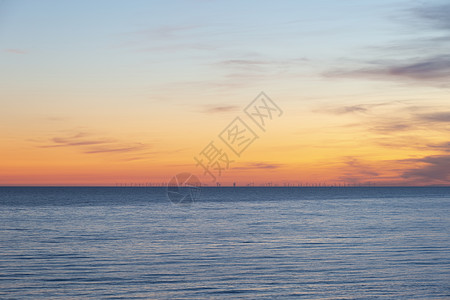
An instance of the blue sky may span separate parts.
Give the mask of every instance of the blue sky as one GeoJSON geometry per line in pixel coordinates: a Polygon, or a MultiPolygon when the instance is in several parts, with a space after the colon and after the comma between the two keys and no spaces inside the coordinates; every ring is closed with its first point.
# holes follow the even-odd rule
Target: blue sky
{"type": "Polygon", "coordinates": [[[89,74],[105,78],[112,76],[125,83],[131,78],[140,85],[145,85],[145,81],[174,81],[205,76],[220,75],[220,62],[246,60],[289,62],[304,59],[313,60],[316,72],[318,67],[339,63],[339,59],[346,60],[355,59],[355,55],[364,56],[365,48],[390,43],[399,37],[394,13],[397,8],[403,8],[406,1],[229,1],[3,1],[2,25],[0,29],[3,50],[21,51],[29,53],[32,58],[18,61],[9,55],[4,69],[10,76],[19,73],[34,77],[43,73],[79,78],[89,74]]]}
{"type": "MultiPolygon", "coordinates": [[[[117,144],[152,145],[154,153],[183,153],[181,157],[161,156],[156,160],[186,165],[196,149],[222,128],[224,124],[262,90],[278,100],[286,114],[276,130],[248,160],[249,164],[260,165],[262,160],[278,165],[289,164],[277,161],[280,156],[262,156],[275,141],[286,151],[280,157],[288,157],[297,167],[306,161],[316,166],[317,172],[325,172],[319,162],[330,159],[334,154],[322,149],[342,147],[342,154],[331,159],[360,176],[354,165],[373,165],[381,161],[387,165],[403,164],[407,159],[416,159],[419,169],[435,162],[429,155],[443,155],[442,148],[413,146],[412,140],[425,145],[445,145],[446,115],[431,115],[448,111],[448,93],[450,74],[450,6],[443,1],[146,1],[4,1],[0,2],[0,89],[2,141],[11,145],[4,154],[13,157],[20,147],[29,161],[35,162],[33,151],[36,141],[57,140],[91,135],[101,141],[118,140],[117,144]],[[323,150],[303,153],[305,147],[323,150]],[[194,137],[179,128],[197,132],[194,137]],[[392,147],[399,140],[403,147],[392,147]]],[[[387,174],[421,174],[397,165],[371,174],[387,174]]],[[[95,164],[100,162],[87,156],[74,158],[95,164]]],[[[439,171],[444,181],[449,174],[439,171]]],[[[38,155],[53,156],[50,151],[38,155]]],[[[387,181],[395,178],[379,175],[387,181]]],[[[10,169],[16,161],[11,159],[10,169]]]]}

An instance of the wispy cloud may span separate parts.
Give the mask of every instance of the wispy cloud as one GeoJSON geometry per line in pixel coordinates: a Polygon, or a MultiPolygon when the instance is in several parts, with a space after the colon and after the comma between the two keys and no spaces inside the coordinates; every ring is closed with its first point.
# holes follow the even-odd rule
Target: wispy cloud
{"type": "Polygon", "coordinates": [[[413,11],[417,16],[421,18],[424,23],[428,26],[435,29],[441,29],[450,32],[450,4],[446,3],[441,5],[433,6],[424,5],[414,8],[413,11]]]}
{"type": "Polygon", "coordinates": [[[391,57],[396,57],[398,58],[361,61],[361,67],[340,68],[327,71],[323,75],[327,77],[342,78],[346,77],[367,79],[390,80],[400,80],[445,88],[449,88],[450,72],[450,57],[448,50],[450,39],[450,4],[444,4],[440,5],[432,4],[427,4],[417,7],[411,8],[408,12],[407,18],[403,19],[404,23],[408,25],[410,30],[420,37],[416,39],[402,40],[392,42],[395,44],[385,48],[377,48],[378,50],[383,49],[383,53],[375,53],[371,56],[379,55],[385,57],[387,53],[391,57]]]}
{"type": "MultiPolygon", "coordinates": [[[[323,106],[312,111],[318,113],[334,114],[338,116],[352,114],[354,119],[359,120],[359,122],[351,125],[351,127],[359,127],[360,129],[382,134],[391,135],[419,130],[425,130],[443,131],[448,130],[450,123],[450,111],[446,111],[447,107],[427,105],[412,105],[406,101],[395,101],[373,104],[333,105],[323,106]]],[[[344,125],[341,127],[348,127],[348,125],[344,125]]]]}
{"type": "Polygon", "coordinates": [[[280,164],[267,163],[259,162],[255,162],[251,163],[246,163],[238,167],[233,167],[233,169],[240,170],[247,170],[266,169],[275,169],[280,168],[284,165],[280,164]]]}
{"type": "Polygon", "coordinates": [[[385,132],[392,132],[423,129],[439,131],[447,130],[447,125],[442,123],[450,123],[450,112],[443,112],[441,107],[414,107],[414,110],[406,108],[393,111],[390,115],[383,115],[371,121],[372,125],[370,129],[374,131],[385,132]]]}
{"type": "Polygon", "coordinates": [[[202,36],[206,36],[208,26],[205,24],[176,24],[174,25],[167,25],[131,32],[124,34],[126,41],[122,42],[119,46],[131,47],[140,52],[159,52],[168,53],[185,52],[189,50],[211,51],[216,49],[218,47],[200,38],[202,36]]]}
{"type": "Polygon", "coordinates": [[[204,27],[197,24],[181,24],[179,25],[169,25],[161,26],[154,28],[143,30],[136,32],[136,33],[144,35],[151,38],[162,38],[164,39],[177,37],[188,34],[195,30],[204,27]]]}
{"type": "Polygon", "coordinates": [[[100,144],[111,143],[115,140],[105,139],[92,139],[87,132],[79,132],[78,133],[71,135],[63,137],[60,136],[51,138],[49,142],[51,142],[38,146],[42,148],[64,147],[77,146],[96,145],[100,144]]]}
{"type": "Polygon", "coordinates": [[[429,185],[446,185],[450,184],[450,155],[434,155],[421,158],[400,159],[396,160],[366,161],[358,157],[347,157],[343,158],[343,165],[339,170],[339,180],[347,183],[358,184],[396,185],[418,186],[429,185]]]}
{"type": "Polygon", "coordinates": [[[12,48],[8,49],[5,49],[4,52],[16,54],[27,54],[28,52],[24,50],[12,48]]]}
{"type": "Polygon", "coordinates": [[[361,160],[356,157],[347,157],[344,162],[346,166],[343,175],[347,178],[350,176],[355,176],[356,178],[369,176],[370,177],[374,177],[379,176],[379,173],[373,169],[374,168],[366,163],[363,163],[361,160]]]}
{"type": "Polygon", "coordinates": [[[77,132],[69,135],[50,138],[47,142],[42,143],[37,147],[44,148],[71,147],[79,149],[82,153],[89,154],[112,153],[117,153],[138,152],[149,148],[149,146],[143,143],[139,143],[133,142],[134,143],[120,141],[110,138],[97,137],[90,133],[84,132],[77,132]]]}
{"type": "Polygon", "coordinates": [[[106,146],[94,147],[93,149],[84,151],[84,153],[88,154],[109,153],[117,153],[134,152],[146,149],[145,145],[141,143],[137,143],[133,146],[127,146],[123,147],[115,145],[110,146],[106,146]]]}
{"type": "Polygon", "coordinates": [[[216,65],[237,70],[242,70],[261,71],[265,70],[268,66],[278,65],[279,64],[266,60],[259,59],[261,60],[251,59],[242,58],[240,59],[232,59],[219,61],[216,65]]]}
{"type": "Polygon", "coordinates": [[[445,155],[441,156],[430,156],[419,159],[411,160],[417,163],[424,164],[420,167],[412,168],[403,172],[402,177],[406,179],[410,179],[414,180],[418,184],[450,184],[450,155],[445,155]]]}
{"type": "Polygon", "coordinates": [[[46,121],[59,122],[67,120],[67,118],[63,117],[53,116],[49,116],[45,118],[46,121]]]}
{"type": "Polygon", "coordinates": [[[450,122],[450,112],[435,112],[431,113],[417,114],[416,116],[419,120],[423,120],[429,122],[450,122]]]}
{"type": "Polygon", "coordinates": [[[265,65],[270,63],[267,61],[259,60],[241,59],[232,59],[230,60],[225,60],[220,62],[220,64],[227,65],[238,65],[238,66],[242,65],[246,66],[247,65],[265,65]]]}
{"type": "Polygon", "coordinates": [[[315,113],[323,113],[339,115],[350,114],[360,114],[371,113],[375,109],[380,107],[396,105],[400,103],[399,101],[395,101],[391,102],[386,102],[376,103],[364,104],[342,105],[332,105],[324,106],[317,108],[312,111],[315,113]]]}
{"type": "Polygon", "coordinates": [[[370,127],[369,130],[374,132],[381,133],[390,134],[398,132],[402,132],[413,129],[415,127],[414,126],[405,122],[394,121],[390,121],[386,122],[387,121],[383,121],[379,122],[376,122],[374,126],[370,127]]]}
{"type": "Polygon", "coordinates": [[[372,143],[378,146],[389,149],[394,149],[398,150],[402,149],[406,150],[410,150],[414,153],[418,151],[424,151],[432,149],[439,150],[438,147],[441,144],[433,144],[434,147],[431,147],[431,143],[428,139],[414,135],[405,134],[400,136],[394,135],[392,137],[388,136],[386,131],[386,135],[379,137],[371,139],[372,143]]]}
{"type": "Polygon", "coordinates": [[[450,78],[450,56],[446,55],[438,56],[424,58],[420,58],[415,61],[411,63],[405,63],[384,68],[387,72],[386,71],[386,75],[416,79],[422,80],[446,79],[450,78]]]}
{"type": "Polygon", "coordinates": [[[399,112],[393,112],[389,115],[378,115],[374,116],[369,120],[365,120],[359,125],[372,132],[395,136],[396,133],[405,133],[423,130],[439,132],[443,132],[449,130],[450,117],[450,113],[440,112],[436,112],[413,114],[409,114],[401,111],[399,112]]]}
{"type": "Polygon", "coordinates": [[[257,58],[250,58],[246,55],[241,55],[243,56],[231,59],[221,60],[214,64],[215,65],[219,66],[238,70],[241,69],[257,71],[267,71],[267,69],[274,70],[280,70],[298,66],[300,64],[304,64],[310,61],[304,57],[298,57],[286,59],[271,59],[267,57],[261,55],[257,55],[256,54],[257,58]]]}
{"type": "Polygon", "coordinates": [[[185,51],[188,49],[204,51],[210,51],[215,49],[211,46],[203,43],[198,43],[188,42],[186,43],[179,43],[159,44],[154,46],[150,46],[142,48],[137,51],[142,52],[176,52],[185,51]]]}
{"type": "Polygon", "coordinates": [[[402,79],[406,79],[422,81],[438,81],[439,85],[446,88],[448,85],[446,81],[450,79],[450,56],[442,56],[409,59],[408,61],[382,61],[372,62],[370,67],[351,70],[335,70],[324,73],[325,76],[330,77],[351,77],[379,79],[391,79],[395,78],[402,79]]]}
{"type": "Polygon", "coordinates": [[[367,105],[348,105],[350,106],[345,106],[325,107],[313,110],[313,112],[320,113],[326,113],[339,115],[353,113],[364,113],[368,111],[368,109],[367,105]]]}
{"type": "Polygon", "coordinates": [[[444,152],[450,152],[450,142],[442,142],[444,143],[430,144],[426,145],[427,148],[430,149],[436,150],[444,152]]]}
{"type": "Polygon", "coordinates": [[[213,114],[218,113],[222,113],[233,112],[238,111],[240,107],[235,105],[226,105],[222,106],[219,106],[209,107],[204,110],[205,113],[213,114]]]}

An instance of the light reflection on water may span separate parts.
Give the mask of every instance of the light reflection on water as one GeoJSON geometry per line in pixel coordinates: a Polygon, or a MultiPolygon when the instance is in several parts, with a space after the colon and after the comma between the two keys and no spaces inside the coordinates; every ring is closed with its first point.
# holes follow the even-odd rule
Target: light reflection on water
{"type": "Polygon", "coordinates": [[[176,206],[167,201],[164,188],[0,188],[0,297],[23,298],[79,297],[84,298],[219,298],[383,298],[450,298],[450,188],[202,188],[202,199],[188,208],[176,206]]]}

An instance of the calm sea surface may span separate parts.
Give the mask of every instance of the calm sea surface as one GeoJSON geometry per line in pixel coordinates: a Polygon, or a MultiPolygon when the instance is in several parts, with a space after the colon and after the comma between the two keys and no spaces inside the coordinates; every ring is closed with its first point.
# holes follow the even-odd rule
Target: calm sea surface
{"type": "Polygon", "coordinates": [[[109,298],[138,299],[214,299],[229,298],[380,299],[450,299],[450,188],[202,188],[200,199],[189,207],[175,205],[169,202],[164,188],[0,188],[0,299],[109,298]]]}

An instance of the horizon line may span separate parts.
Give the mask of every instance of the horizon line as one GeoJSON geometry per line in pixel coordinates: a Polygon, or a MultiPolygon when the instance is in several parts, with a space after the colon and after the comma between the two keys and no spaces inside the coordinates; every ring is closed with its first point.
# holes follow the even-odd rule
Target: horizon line
{"type": "MultiPolygon", "coordinates": [[[[268,188],[390,188],[388,187],[397,188],[405,188],[428,187],[444,187],[448,188],[450,185],[340,185],[342,186],[336,185],[269,185],[222,185],[218,186],[210,185],[201,185],[200,188],[268,188]]],[[[88,188],[86,187],[93,188],[167,188],[169,185],[0,185],[0,188],[68,188],[88,188]]],[[[186,187],[185,185],[180,187],[186,187]]]]}

